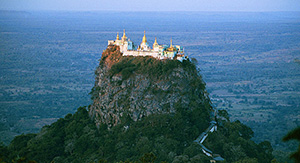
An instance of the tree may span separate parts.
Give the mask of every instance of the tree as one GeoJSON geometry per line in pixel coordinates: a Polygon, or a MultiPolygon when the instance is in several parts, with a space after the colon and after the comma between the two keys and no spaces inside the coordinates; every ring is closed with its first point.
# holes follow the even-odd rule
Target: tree
{"type": "Polygon", "coordinates": [[[156,161],[156,156],[152,153],[147,153],[143,155],[140,159],[141,162],[144,163],[154,163],[155,159],[156,161]]]}
{"type": "MultiPolygon", "coordinates": [[[[300,141],[300,127],[297,127],[297,128],[289,132],[283,139],[283,141],[287,141],[295,139],[299,141],[300,141]]],[[[298,151],[295,151],[297,152],[291,154],[290,157],[290,158],[295,159],[295,162],[300,162],[300,146],[299,144],[298,151]]]]}
{"type": "Polygon", "coordinates": [[[6,160],[8,156],[9,152],[9,151],[6,146],[5,146],[3,142],[0,142],[0,162],[2,163],[2,161],[6,160]]]}

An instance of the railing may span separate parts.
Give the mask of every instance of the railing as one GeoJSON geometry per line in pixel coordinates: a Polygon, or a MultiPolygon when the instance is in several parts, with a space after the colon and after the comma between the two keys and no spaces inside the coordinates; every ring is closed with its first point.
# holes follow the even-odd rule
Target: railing
{"type": "Polygon", "coordinates": [[[212,124],[205,130],[205,131],[201,133],[199,137],[195,140],[193,141],[200,145],[202,150],[204,154],[208,156],[213,158],[214,161],[224,161],[224,159],[222,157],[218,156],[219,157],[214,157],[214,155],[212,151],[207,148],[202,144],[208,136],[210,132],[211,133],[217,130],[217,123],[214,121],[209,122],[212,124]]]}

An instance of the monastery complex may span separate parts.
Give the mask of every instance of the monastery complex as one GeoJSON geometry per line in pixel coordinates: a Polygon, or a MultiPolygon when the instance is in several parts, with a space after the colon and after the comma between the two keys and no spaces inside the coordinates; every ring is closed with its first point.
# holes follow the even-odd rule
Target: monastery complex
{"type": "Polygon", "coordinates": [[[120,40],[119,35],[118,33],[116,39],[117,40],[108,40],[108,45],[116,45],[120,47],[120,50],[123,54],[123,56],[151,56],[155,58],[162,59],[176,59],[180,61],[186,60],[188,57],[184,55],[184,50],[181,46],[177,45],[172,45],[172,40],[171,38],[170,45],[160,45],[157,43],[157,39],[155,37],[155,41],[152,47],[154,48],[150,49],[152,48],[149,46],[144,30],[144,35],[142,41],[140,45],[136,47],[132,41],[128,38],[126,36],[125,31],[124,29],[123,36],[120,40]]]}

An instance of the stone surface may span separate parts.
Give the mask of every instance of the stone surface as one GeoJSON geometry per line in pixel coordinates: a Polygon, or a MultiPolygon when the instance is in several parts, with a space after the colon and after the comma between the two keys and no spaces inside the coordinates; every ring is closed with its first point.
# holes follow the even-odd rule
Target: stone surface
{"type": "MultiPolygon", "coordinates": [[[[144,74],[135,72],[127,79],[123,79],[122,73],[114,74],[112,77],[109,72],[112,66],[122,60],[123,57],[119,50],[118,46],[109,46],[103,53],[98,67],[95,72],[96,76],[95,85],[93,89],[93,103],[89,108],[89,114],[95,121],[98,126],[102,123],[104,123],[111,127],[121,122],[121,117],[128,114],[135,122],[145,116],[156,113],[162,114],[167,113],[173,113],[176,111],[174,105],[177,103],[184,107],[190,108],[192,100],[195,105],[205,104],[204,100],[209,103],[209,99],[207,94],[202,87],[206,85],[202,80],[200,75],[195,72],[186,71],[183,67],[174,68],[169,75],[158,78],[151,78],[148,73],[144,74]]],[[[161,62],[165,62],[163,59],[161,62]]],[[[143,59],[142,57],[138,59],[143,59]]]]}

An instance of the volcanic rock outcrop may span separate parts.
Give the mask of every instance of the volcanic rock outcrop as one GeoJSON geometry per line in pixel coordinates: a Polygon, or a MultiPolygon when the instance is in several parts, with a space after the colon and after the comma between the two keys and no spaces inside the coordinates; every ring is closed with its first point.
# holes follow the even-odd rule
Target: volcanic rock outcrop
{"type": "Polygon", "coordinates": [[[135,121],[139,120],[143,117],[153,114],[173,113],[176,111],[174,105],[176,104],[191,109],[202,108],[203,114],[207,114],[209,116],[210,109],[207,109],[210,104],[207,92],[205,90],[205,85],[194,64],[188,60],[182,62],[175,60],[160,60],[150,57],[134,57],[122,56],[118,46],[108,46],[106,50],[102,53],[102,57],[98,66],[95,72],[96,76],[95,86],[93,88],[91,93],[92,95],[93,103],[89,108],[90,117],[93,117],[97,125],[106,124],[110,127],[114,126],[120,123],[122,118],[124,115],[128,116],[135,121]]]}

